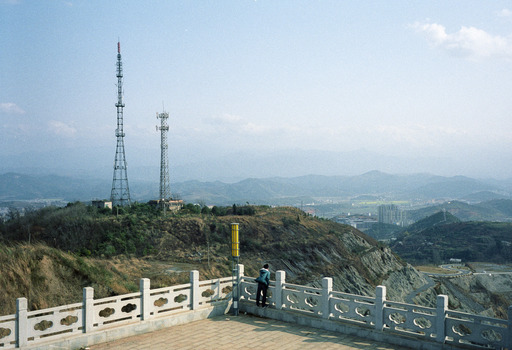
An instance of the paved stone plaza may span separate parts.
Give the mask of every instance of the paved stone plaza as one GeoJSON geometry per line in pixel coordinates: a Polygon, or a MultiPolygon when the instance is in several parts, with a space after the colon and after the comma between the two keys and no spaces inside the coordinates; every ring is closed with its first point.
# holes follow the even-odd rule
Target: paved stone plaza
{"type": "Polygon", "coordinates": [[[391,350],[408,349],[365,339],[274,320],[247,315],[234,316],[226,315],[213,318],[176,326],[154,332],[88,347],[91,350],[124,350],[147,349],[155,350],[164,349],[277,349],[281,350],[294,349],[332,349],[391,350]]]}

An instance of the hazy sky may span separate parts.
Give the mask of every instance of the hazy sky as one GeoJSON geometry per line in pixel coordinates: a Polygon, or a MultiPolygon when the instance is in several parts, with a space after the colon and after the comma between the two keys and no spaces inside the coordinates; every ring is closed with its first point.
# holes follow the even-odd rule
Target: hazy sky
{"type": "Polygon", "coordinates": [[[347,152],[361,149],[393,157],[443,157],[453,159],[454,168],[440,175],[512,177],[512,1],[278,1],[274,0],[192,1],[122,1],[0,0],[0,157],[7,157],[58,151],[84,161],[83,167],[107,165],[109,174],[114,159],[117,94],[115,68],[118,39],[121,43],[124,70],[125,142],[129,167],[159,165],[160,139],[155,114],[163,109],[170,113],[169,149],[173,159],[190,160],[207,156],[221,157],[235,150],[263,153],[290,150],[313,150],[347,152]],[[466,169],[463,162],[473,164],[466,169]]]}

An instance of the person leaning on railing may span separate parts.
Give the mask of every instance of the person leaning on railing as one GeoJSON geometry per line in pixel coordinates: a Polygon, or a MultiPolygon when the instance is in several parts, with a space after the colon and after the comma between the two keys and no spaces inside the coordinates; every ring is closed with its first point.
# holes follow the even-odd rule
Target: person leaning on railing
{"type": "Polygon", "coordinates": [[[258,285],[256,299],[256,304],[259,308],[260,304],[260,297],[262,297],[261,306],[265,308],[266,306],[267,308],[266,302],[267,292],[270,280],[269,264],[265,264],[260,270],[260,274],[258,278],[256,278],[256,282],[258,282],[258,285]]]}

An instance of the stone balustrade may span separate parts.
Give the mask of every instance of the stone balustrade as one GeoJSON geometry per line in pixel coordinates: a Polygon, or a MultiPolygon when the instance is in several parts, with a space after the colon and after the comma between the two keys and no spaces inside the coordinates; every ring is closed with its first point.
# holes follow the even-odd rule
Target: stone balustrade
{"type": "MultiPolygon", "coordinates": [[[[471,348],[512,349],[512,305],[508,310],[508,320],[480,316],[448,309],[448,296],[438,295],[436,308],[427,307],[386,300],[386,286],[377,286],[375,297],[361,296],[332,290],[332,278],[322,278],[322,289],[286,283],[284,271],[276,271],[276,280],[271,282],[267,299],[272,308],[262,310],[267,317],[273,317],[285,321],[294,321],[319,328],[336,331],[340,329],[339,324],[347,324],[358,327],[343,328],[343,332],[349,332],[355,335],[371,337],[376,340],[394,343],[422,349],[440,349],[444,346],[471,348]],[[291,316],[287,317],[273,312],[274,309],[289,312],[291,316]],[[397,337],[415,341],[397,342],[397,337]],[[302,315],[307,318],[298,321],[297,315],[302,315]]],[[[255,301],[257,284],[252,277],[244,277],[242,268],[240,275],[241,300],[255,301]]],[[[261,313],[256,307],[252,306],[251,311],[261,313]]]]}
{"type": "MultiPolygon", "coordinates": [[[[255,307],[255,296],[257,285],[254,277],[244,276],[244,265],[238,265],[239,311],[340,332],[357,335],[420,349],[471,348],[512,349],[512,305],[508,312],[508,320],[495,319],[456,311],[448,309],[448,298],[442,295],[438,296],[436,308],[432,308],[386,300],[386,286],[377,286],[375,297],[357,295],[334,291],[331,277],[322,278],[322,289],[287,283],[284,271],[277,271],[275,281],[271,281],[268,298],[270,308],[263,309],[255,307]]],[[[224,314],[230,311],[233,281],[232,276],[200,282],[198,271],[190,271],[190,283],[151,290],[149,279],[141,279],[139,292],[94,300],[94,290],[89,287],[83,288],[83,302],[48,309],[28,311],[26,298],[18,298],[16,315],[0,316],[0,349],[49,349],[58,346],[66,348],[78,348],[160,329],[174,325],[224,314]]]]}
{"type": "MultiPolygon", "coordinates": [[[[190,271],[190,283],[162,288],[150,289],[150,280],[145,278],[140,279],[140,292],[99,299],[94,299],[94,290],[90,287],[83,288],[83,302],[79,303],[35,311],[27,311],[27,298],[18,298],[16,315],[0,316],[0,349],[12,349],[16,348],[31,349],[46,349],[52,348],[52,343],[63,342],[71,348],[76,348],[135,334],[155,330],[177,322],[152,322],[153,326],[121,331],[124,326],[131,326],[150,321],[160,321],[165,318],[171,320],[179,313],[184,322],[198,319],[194,316],[182,317],[189,312],[211,309],[212,303],[224,301],[227,305],[231,296],[232,284],[232,277],[203,281],[199,281],[199,271],[190,271]],[[94,335],[86,338],[82,335],[94,335]],[[76,341],[72,340],[77,337],[81,338],[76,341]]],[[[229,311],[228,307],[221,310],[221,314],[229,311]]]]}

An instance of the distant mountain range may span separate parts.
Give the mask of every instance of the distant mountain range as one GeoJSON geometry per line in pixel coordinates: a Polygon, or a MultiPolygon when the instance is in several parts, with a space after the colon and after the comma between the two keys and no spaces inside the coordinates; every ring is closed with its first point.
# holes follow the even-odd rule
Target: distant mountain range
{"type": "MultiPolygon", "coordinates": [[[[198,202],[215,205],[229,205],[235,203],[291,205],[321,198],[374,198],[382,201],[391,200],[458,200],[475,203],[495,199],[510,199],[512,192],[512,180],[478,180],[462,176],[446,177],[427,174],[395,175],[376,171],[372,171],[356,176],[330,176],[312,175],[296,177],[250,178],[235,183],[190,181],[180,182],[171,184],[172,193],[188,202],[198,202]]],[[[0,201],[31,200],[54,198],[70,201],[89,201],[95,199],[106,199],[110,197],[111,182],[103,180],[52,175],[37,176],[14,173],[0,174],[0,201]]],[[[146,201],[157,197],[159,186],[158,182],[138,181],[129,182],[132,201],[146,201]]]]}
{"type": "Polygon", "coordinates": [[[376,200],[460,200],[476,202],[492,199],[506,199],[511,198],[512,188],[512,180],[499,182],[495,180],[490,181],[478,180],[460,176],[452,177],[445,177],[426,174],[398,175],[393,175],[376,171],[372,171],[356,176],[328,176],[312,175],[289,178],[278,177],[259,179],[248,179],[232,184],[217,182],[207,182],[191,181],[174,184],[173,190],[189,201],[199,201],[225,204],[240,203],[281,204],[296,205],[309,200],[314,201],[319,198],[342,198],[349,199],[370,197],[376,200]]]}
{"type": "MultiPolygon", "coordinates": [[[[333,151],[301,149],[297,148],[285,150],[238,150],[236,146],[231,150],[202,149],[197,145],[189,144],[183,147],[170,146],[169,154],[170,176],[172,182],[181,182],[193,179],[201,181],[220,181],[232,183],[248,178],[295,177],[311,174],[320,174],[330,176],[344,175],[353,176],[377,170],[390,174],[404,174],[433,173],[448,176],[461,173],[459,169],[463,169],[465,175],[475,178],[496,177],[509,172],[507,159],[498,157],[486,166],[478,162],[460,158],[451,158],[441,154],[429,156],[392,156],[383,149],[381,154],[363,149],[333,151]]],[[[115,147],[115,142],[108,147],[98,145],[76,148],[62,148],[37,152],[22,152],[8,155],[0,153],[0,173],[38,174],[93,178],[111,179],[115,147]]],[[[160,148],[155,145],[151,148],[139,145],[127,146],[128,176],[131,181],[159,181],[160,168],[160,148]]]]}
{"type": "Polygon", "coordinates": [[[430,206],[415,210],[407,211],[408,220],[409,219],[416,221],[440,212],[445,212],[454,215],[462,221],[511,221],[512,217],[512,200],[500,198],[471,204],[466,202],[456,201],[450,201],[437,205],[430,206]]]}

